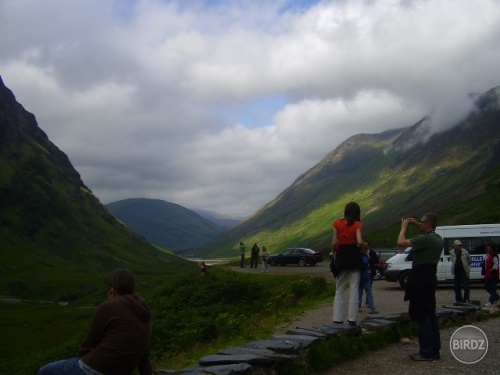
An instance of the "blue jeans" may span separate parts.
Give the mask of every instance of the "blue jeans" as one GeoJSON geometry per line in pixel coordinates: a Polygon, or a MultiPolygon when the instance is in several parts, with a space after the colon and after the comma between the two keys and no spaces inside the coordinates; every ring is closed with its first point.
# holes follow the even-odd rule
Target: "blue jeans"
{"type": "Polygon", "coordinates": [[[63,360],[51,363],[44,366],[38,371],[38,375],[87,375],[81,368],[79,364],[79,358],[71,358],[69,359],[63,360]]]}
{"type": "Polygon", "coordinates": [[[462,272],[454,275],[454,284],[455,298],[456,302],[464,302],[469,300],[469,280],[465,272],[462,272]],[[463,299],[462,296],[461,287],[463,284],[464,292],[463,299]]]}
{"type": "Polygon", "coordinates": [[[38,375],[93,375],[100,374],[89,367],[82,363],[86,370],[80,366],[80,358],[69,358],[71,359],[62,360],[48,364],[39,369],[38,375]]]}
{"type": "Polygon", "coordinates": [[[490,294],[489,299],[489,303],[494,304],[499,298],[499,294],[498,296],[497,289],[498,279],[494,278],[485,278],[484,281],[485,288],[488,292],[490,294]]]}
{"type": "Polygon", "coordinates": [[[428,313],[423,315],[423,316],[420,320],[416,321],[416,326],[420,350],[419,353],[422,357],[429,358],[434,358],[438,357],[441,347],[440,335],[439,330],[439,324],[435,313],[428,313]]]}
{"type": "Polygon", "coordinates": [[[358,292],[359,296],[359,307],[361,307],[363,294],[363,290],[366,291],[366,304],[368,305],[369,309],[375,310],[374,298],[373,296],[372,285],[371,276],[364,280],[365,281],[360,281],[358,292]]]}

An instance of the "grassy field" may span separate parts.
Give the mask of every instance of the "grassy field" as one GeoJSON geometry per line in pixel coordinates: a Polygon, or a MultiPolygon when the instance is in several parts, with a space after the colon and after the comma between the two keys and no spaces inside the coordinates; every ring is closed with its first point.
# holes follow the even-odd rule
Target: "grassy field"
{"type": "MultiPolygon", "coordinates": [[[[139,290],[147,299],[153,309],[154,317],[152,348],[152,358],[155,368],[167,368],[178,369],[194,364],[201,356],[214,353],[218,348],[241,344],[250,340],[269,337],[282,324],[289,322],[301,312],[314,308],[327,299],[331,299],[334,291],[332,284],[328,284],[323,277],[308,277],[262,274],[243,274],[225,270],[221,267],[211,267],[208,276],[204,276],[198,271],[169,277],[155,287],[139,290]]],[[[73,356],[88,327],[95,306],[63,306],[53,303],[11,303],[1,302],[0,307],[0,374],[32,375],[45,363],[73,356]]]]}

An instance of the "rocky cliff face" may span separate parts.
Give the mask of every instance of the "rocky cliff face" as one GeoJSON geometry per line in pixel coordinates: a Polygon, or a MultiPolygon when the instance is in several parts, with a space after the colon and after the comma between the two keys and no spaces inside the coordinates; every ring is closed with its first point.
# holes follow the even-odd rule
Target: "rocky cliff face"
{"type": "Polygon", "coordinates": [[[100,272],[109,273],[113,268],[126,267],[144,272],[159,272],[173,257],[159,251],[112,216],[86,186],[64,152],[54,145],[39,127],[34,115],[26,111],[0,78],[0,275],[0,294],[28,298],[53,298],[64,293],[65,298],[76,298],[94,289],[92,279],[100,272]]]}
{"type": "Polygon", "coordinates": [[[0,76],[0,149],[6,157],[11,152],[11,161],[15,164],[17,152],[20,148],[25,147],[39,149],[55,167],[59,168],[66,175],[71,178],[73,183],[86,188],[83,183],[78,172],[72,166],[67,155],[63,152],[50,141],[45,133],[38,125],[35,116],[31,113],[25,110],[23,106],[17,102],[13,93],[5,86],[0,76]]]}

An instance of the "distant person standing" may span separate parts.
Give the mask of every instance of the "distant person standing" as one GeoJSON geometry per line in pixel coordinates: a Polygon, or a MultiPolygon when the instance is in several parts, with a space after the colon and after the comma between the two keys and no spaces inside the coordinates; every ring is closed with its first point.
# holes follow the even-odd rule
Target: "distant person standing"
{"type": "Polygon", "coordinates": [[[469,283],[470,265],[472,262],[471,258],[467,250],[462,247],[462,242],[458,239],[454,241],[454,248],[450,252],[451,268],[452,274],[454,277],[454,283],[455,301],[458,303],[465,302],[469,302],[469,283]],[[464,289],[464,293],[462,298],[462,293],[461,289],[462,285],[464,289]]]}
{"type": "Polygon", "coordinates": [[[262,272],[268,272],[268,263],[269,253],[266,247],[264,245],[262,248],[261,258],[262,256],[262,272]]]}
{"type": "Polygon", "coordinates": [[[361,308],[363,292],[364,290],[366,294],[366,304],[369,309],[369,314],[377,314],[375,306],[372,288],[372,281],[373,283],[371,272],[371,261],[368,255],[368,248],[365,247],[362,259],[363,259],[363,266],[361,270],[358,293],[359,295],[359,308],[361,308]]]}
{"type": "Polygon", "coordinates": [[[245,263],[245,255],[246,245],[241,241],[239,245],[240,253],[240,258],[241,258],[240,262],[240,266],[241,268],[245,268],[244,261],[245,263]]]}
{"type": "Polygon", "coordinates": [[[207,275],[208,273],[207,267],[204,261],[200,261],[199,264],[199,265],[201,269],[201,271],[203,275],[207,275]]]}
{"type": "Polygon", "coordinates": [[[405,293],[404,301],[409,300],[409,314],[411,319],[415,321],[419,344],[419,352],[411,355],[410,359],[417,361],[432,361],[440,358],[441,343],[438,320],[436,316],[436,299],[435,294],[437,287],[437,265],[440,259],[443,248],[443,238],[434,232],[437,225],[437,215],[433,213],[425,213],[419,222],[413,218],[402,219],[400,232],[398,236],[397,245],[403,247],[414,247],[413,263],[405,293]],[[406,232],[409,224],[417,225],[420,235],[410,239],[406,239],[406,232]]]}
{"type": "Polygon", "coordinates": [[[257,244],[255,242],[251,250],[251,264],[250,268],[257,268],[258,266],[258,260],[260,249],[257,244]]]}
{"type": "Polygon", "coordinates": [[[336,290],[333,307],[333,324],[342,324],[344,315],[347,284],[349,284],[350,289],[347,316],[349,325],[356,326],[359,311],[358,306],[359,301],[358,292],[362,262],[361,248],[363,247],[362,231],[362,225],[360,219],[360,206],[355,202],[350,202],[345,206],[344,217],[333,222],[333,233],[332,240],[333,260],[336,270],[334,274],[336,278],[336,290]]]}
{"type": "Polygon", "coordinates": [[[482,273],[484,276],[484,285],[486,290],[489,294],[489,299],[485,306],[486,308],[490,308],[499,298],[497,291],[497,287],[499,278],[499,259],[497,251],[495,244],[491,242],[486,245],[486,249],[487,253],[484,260],[482,273]]]}
{"type": "Polygon", "coordinates": [[[375,274],[376,269],[375,265],[376,265],[380,262],[378,254],[371,247],[371,245],[369,241],[365,240],[364,242],[364,246],[367,250],[367,254],[369,258],[370,262],[370,272],[371,276],[370,281],[372,285],[373,283],[373,278],[375,274]]]}

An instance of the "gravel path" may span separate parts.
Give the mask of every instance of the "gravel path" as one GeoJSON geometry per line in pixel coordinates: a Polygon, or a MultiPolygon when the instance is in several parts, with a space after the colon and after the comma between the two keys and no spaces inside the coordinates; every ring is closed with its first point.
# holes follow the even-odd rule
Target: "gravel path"
{"type": "MultiPolygon", "coordinates": [[[[488,338],[488,352],[482,360],[475,364],[469,365],[461,363],[453,357],[450,348],[450,338],[457,328],[449,328],[441,329],[442,348],[440,360],[431,362],[416,362],[409,359],[410,354],[418,352],[418,342],[416,338],[411,338],[411,344],[394,344],[371,353],[357,360],[339,364],[321,375],[354,374],[381,375],[420,375],[428,373],[432,375],[476,375],[480,374],[493,375],[500,375],[500,319],[497,313],[497,318],[482,322],[471,323],[482,330],[488,338]]],[[[388,282],[384,279],[374,282],[374,296],[376,307],[380,314],[389,314],[407,312],[408,308],[408,302],[403,301],[404,292],[397,283],[388,282]]],[[[303,327],[310,327],[329,324],[333,321],[333,295],[332,301],[315,310],[305,312],[294,321],[279,327],[277,333],[283,333],[298,326],[303,327]]],[[[312,267],[287,266],[283,267],[269,267],[269,273],[280,274],[300,274],[304,276],[324,276],[328,281],[333,283],[334,279],[328,268],[328,262],[324,262],[312,267]]],[[[436,296],[438,306],[449,306],[454,304],[454,294],[452,286],[439,286],[436,296]]],[[[480,301],[482,305],[487,302],[487,294],[480,284],[471,284],[470,299],[480,301]]],[[[256,269],[233,267],[229,267],[240,272],[251,273],[261,272],[260,267],[256,269]]],[[[359,315],[360,321],[368,316],[366,307],[359,315]]]]}
{"type": "MultiPolygon", "coordinates": [[[[411,338],[411,344],[394,344],[371,353],[357,360],[341,364],[323,373],[322,375],[349,374],[386,375],[419,375],[432,372],[436,375],[448,375],[485,374],[500,375],[500,361],[498,356],[500,352],[500,318],[471,324],[483,330],[488,339],[488,351],[485,357],[477,363],[470,365],[462,364],[454,358],[450,350],[450,339],[456,328],[441,329],[442,350],[440,360],[432,362],[416,362],[409,359],[410,354],[418,352],[418,342],[416,338],[411,338]]],[[[374,295],[377,308],[380,314],[406,312],[408,307],[407,302],[403,302],[403,292],[396,283],[389,283],[384,280],[374,281],[374,295]]],[[[313,311],[306,312],[295,321],[281,328],[280,333],[297,326],[308,327],[319,325],[331,324],[333,316],[332,298],[332,303],[326,304],[322,307],[313,311]]],[[[436,294],[438,306],[452,305],[454,301],[454,292],[450,286],[440,287],[436,294]]],[[[471,299],[481,301],[483,305],[486,301],[487,293],[478,285],[471,288],[471,299]]],[[[362,321],[367,315],[367,308],[363,308],[359,317],[362,321]]],[[[333,281],[333,277],[326,276],[329,280],[333,281]]]]}

